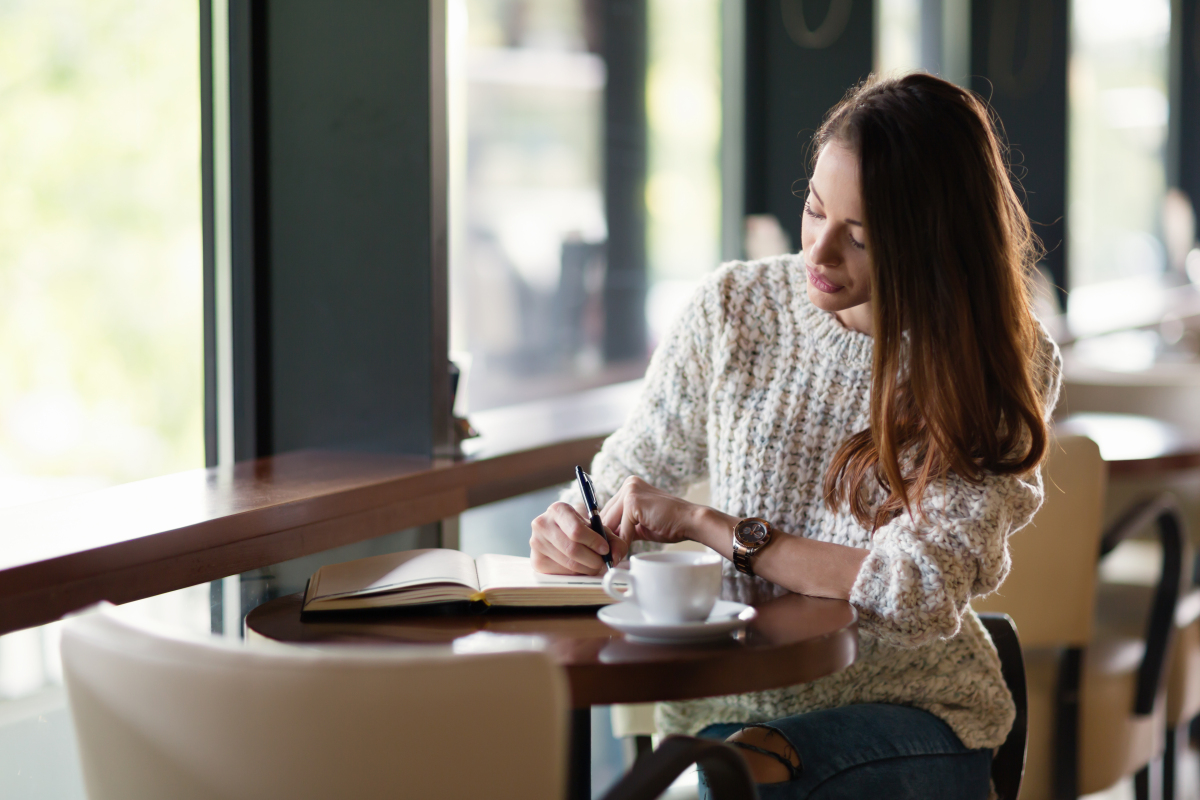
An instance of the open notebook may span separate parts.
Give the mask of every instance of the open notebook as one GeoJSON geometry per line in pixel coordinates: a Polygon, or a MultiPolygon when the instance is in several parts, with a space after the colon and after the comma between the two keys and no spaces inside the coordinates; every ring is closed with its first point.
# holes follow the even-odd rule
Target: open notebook
{"type": "Polygon", "coordinates": [[[546,575],[534,572],[529,558],[485,553],[476,560],[459,551],[443,549],[421,549],[370,557],[322,567],[310,578],[303,605],[304,612],[407,606],[452,602],[481,602],[491,606],[522,607],[599,606],[614,602],[601,588],[599,577],[546,575]]]}

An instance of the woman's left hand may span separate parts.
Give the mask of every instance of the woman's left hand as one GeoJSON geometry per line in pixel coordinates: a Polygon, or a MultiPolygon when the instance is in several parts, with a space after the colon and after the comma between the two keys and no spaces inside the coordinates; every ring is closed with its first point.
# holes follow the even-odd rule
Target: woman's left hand
{"type": "MultiPolygon", "coordinates": [[[[628,477],[602,511],[601,519],[608,530],[616,534],[627,546],[640,539],[665,543],[675,543],[686,539],[697,541],[728,559],[732,558],[732,533],[738,518],[709,507],[689,502],[667,493],[636,477],[628,477]]],[[[825,542],[796,535],[781,534],[774,538],[754,561],[754,574],[793,592],[831,598],[848,599],[869,550],[825,542]]]]}
{"type": "Polygon", "coordinates": [[[706,508],[684,500],[657,488],[636,476],[629,476],[601,512],[602,523],[628,544],[640,539],[665,543],[674,543],[687,539],[699,520],[699,514],[706,508]]]}

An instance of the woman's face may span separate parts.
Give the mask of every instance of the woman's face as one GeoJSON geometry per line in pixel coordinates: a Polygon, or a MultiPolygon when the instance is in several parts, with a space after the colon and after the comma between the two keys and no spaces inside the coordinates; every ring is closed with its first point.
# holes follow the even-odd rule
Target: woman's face
{"type": "Polygon", "coordinates": [[[864,233],[859,163],[855,152],[836,142],[830,142],[819,154],[806,198],[802,227],[802,246],[808,282],[807,289],[809,298],[818,308],[833,312],[846,327],[871,334],[870,282],[870,261],[864,233]]]}

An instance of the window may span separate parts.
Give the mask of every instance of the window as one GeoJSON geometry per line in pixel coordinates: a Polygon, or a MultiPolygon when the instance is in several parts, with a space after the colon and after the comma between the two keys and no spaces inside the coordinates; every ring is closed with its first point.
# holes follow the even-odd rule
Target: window
{"type": "Polygon", "coordinates": [[[1167,0],[1148,0],[1135,15],[1114,0],[1076,0],[1072,5],[1072,50],[1069,66],[1069,249],[1071,289],[1111,280],[1161,275],[1166,265],[1161,226],[1165,187],[1165,155],[1168,115],[1168,44],[1171,10],[1167,0]]]}
{"type": "MultiPolygon", "coordinates": [[[[1164,273],[1168,265],[1163,226],[1166,194],[1166,154],[1168,123],[1168,56],[1171,9],[1167,0],[1153,0],[1132,17],[1111,0],[1077,0],[1072,6],[1072,50],[1069,65],[1069,123],[1068,218],[1070,295],[1067,308],[1070,331],[1083,337],[1105,334],[1082,342],[1074,350],[1080,362],[1109,369],[1136,370],[1152,365],[1163,344],[1157,332],[1120,329],[1160,318],[1164,301],[1164,273]]],[[[1189,206],[1182,212],[1191,222],[1192,212],[1189,206]]],[[[1190,240],[1179,257],[1185,256],[1190,240]]]]}
{"type": "Polygon", "coordinates": [[[641,356],[611,360],[605,356],[604,327],[613,317],[606,303],[608,221],[605,214],[605,90],[609,75],[603,52],[603,22],[600,4],[578,0],[455,0],[449,5],[450,211],[450,334],[452,355],[467,375],[460,392],[460,411],[486,409],[641,376],[650,351],[702,275],[716,266],[720,257],[720,6],[717,0],[652,0],[648,3],[646,97],[648,147],[644,205],[647,271],[646,314],[647,340],[641,356]]]}
{"type": "Polygon", "coordinates": [[[607,236],[603,190],[603,117],[606,68],[598,49],[598,23],[577,0],[544,0],[522,3],[499,0],[460,0],[449,7],[450,174],[451,347],[468,377],[461,388],[471,409],[484,409],[569,390],[575,377],[600,371],[602,248],[607,236]]]}
{"type": "Polygon", "coordinates": [[[890,77],[918,69],[921,64],[921,0],[875,0],[876,24],[876,45],[874,71],[890,77]]]}
{"type": "Polygon", "coordinates": [[[646,307],[650,348],[661,341],[678,311],[698,286],[703,275],[715,268],[722,258],[720,157],[722,117],[720,2],[716,0],[650,0],[647,99],[649,134],[649,160],[647,186],[648,256],[650,283],[646,307]]]}
{"type": "MultiPolygon", "coordinates": [[[[198,4],[181,0],[149,3],[126,0],[21,0],[0,5],[0,506],[30,502],[204,465],[198,4]]],[[[83,797],[72,733],[62,692],[57,623],[0,637],[0,796],[83,797]]],[[[208,585],[132,604],[143,612],[202,630],[209,628],[208,585]]]]}
{"type": "Polygon", "coordinates": [[[21,503],[204,465],[203,417],[198,14],[195,2],[9,2],[0,7],[0,308],[0,504],[21,503]]]}

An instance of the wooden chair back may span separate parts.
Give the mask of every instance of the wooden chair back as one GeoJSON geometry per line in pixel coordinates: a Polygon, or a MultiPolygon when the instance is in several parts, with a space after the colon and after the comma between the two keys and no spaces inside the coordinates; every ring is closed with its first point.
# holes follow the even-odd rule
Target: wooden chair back
{"type": "Polygon", "coordinates": [[[1068,435],[1052,440],[1048,459],[1043,468],[1045,501],[1030,525],[1014,534],[1009,540],[1012,568],[1007,578],[995,594],[971,602],[975,611],[1008,614],[1021,632],[1021,644],[1026,648],[1065,646],[1083,647],[1092,639],[1097,577],[1096,565],[1100,552],[1107,470],[1095,441],[1082,436],[1068,435]]]}

